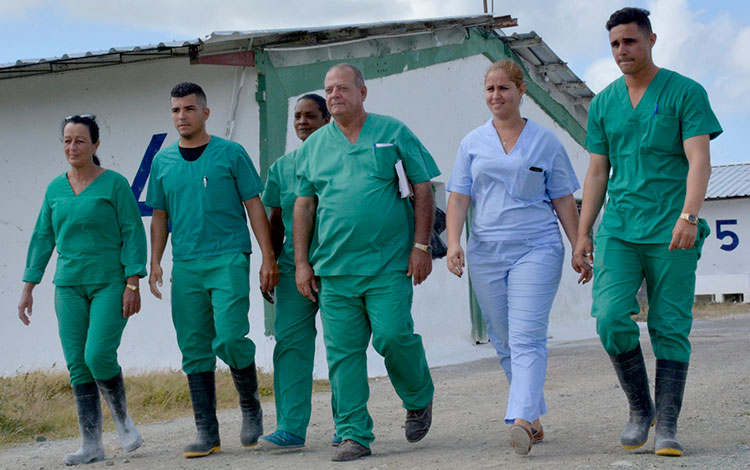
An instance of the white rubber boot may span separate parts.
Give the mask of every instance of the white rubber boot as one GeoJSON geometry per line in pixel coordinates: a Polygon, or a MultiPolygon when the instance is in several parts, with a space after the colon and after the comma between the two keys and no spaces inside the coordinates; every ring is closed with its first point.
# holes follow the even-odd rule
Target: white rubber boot
{"type": "Polygon", "coordinates": [[[64,455],[63,462],[67,465],[80,465],[103,460],[105,454],[102,439],[102,414],[98,388],[94,382],[72,386],[77,410],[79,426],[82,442],[81,446],[76,452],[64,455]]]}

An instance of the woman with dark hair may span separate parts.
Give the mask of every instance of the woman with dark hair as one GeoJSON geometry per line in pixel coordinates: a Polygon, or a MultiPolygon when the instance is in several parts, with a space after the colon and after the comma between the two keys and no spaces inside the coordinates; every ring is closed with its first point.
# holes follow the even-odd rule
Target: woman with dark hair
{"type": "Polygon", "coordinates": [[[141,437],[127,411],[124,383],[116,352],[128,318],[140,310],[139,278],[146,276],[146,237],[137,203],[126,179],[116,172],[101,168],[95,154],[99,146],[99,128],[93,115],[74,115],[66,118],[62,124],[63,151],[70,166],[69,170],[49,183],[30,243],[23,280],[25,284],[18,307],[19,319],[29,326],[33,302],[32,290],[41,280],[53,250],[57,248],[58,257],[55,275],[55,305],[60,337],[76,404],[82,444],[78,451],[64,456],[64,463],[72,466],[103,460],[101,392],[110,409],[123,449],[130,452],[141,446],[141,437]]]}
{"type": "MultiPolygon", "coordinates": [[[[259,442],[262,448],[294,449],[303,447],[311,411],[312,378],[316,331],[315,322],[318,305],[300,294],[296,288],[294,256],[292,238],[292,217],[296,197],[295,150],[281,157],[270,167],[262,200],[265,206],[270,208],[271,236],[280,271],[280,280],[276,288],[277,305],[274,326],[276,343],[273,356],[274,372],[274,393],[276,404],[277,427],[274,433],[261,437],[259,442]]],[[[324,97],[314,94],[308,94],[301,97],[296,103],[293,122],[296,136],[303,141],[318,129],[331,121],[324,97]]]]}

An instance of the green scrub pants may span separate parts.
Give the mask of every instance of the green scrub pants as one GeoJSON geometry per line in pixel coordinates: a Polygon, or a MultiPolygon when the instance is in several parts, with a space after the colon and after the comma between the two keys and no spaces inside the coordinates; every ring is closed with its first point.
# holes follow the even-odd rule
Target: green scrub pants
{"type": "Polygon", "coordinates": [[[255,344],[246,336],[249,331],[249,254],[237,252],[188,260],[174,261],[172,273],[172,316],[180,349],[183,356],[182,368],[187,375],[215,371],[216,355],[229,366],[238,369],[246,368],[254,362],[255,344]]]}
{"type": "Polygon", "coordinates": [[[124,280],[115,283],[71,286],[56,286],[54,299],[60,338],[72,385],[79,385],[99,380],[108,380],[120,373],[121,369],[117,360],[117,350],[120,344],[122,334],[128,320],[122,317],[122,298],[125,286],[124,280]]]}
{"type": "Polygon", "coordinates": [[[432,400],[434,388],[420,335],[413,333],[413,320],[411,315],[412,293],[411,279],[401,271],[383,273],[377,276],[334,276],[321,278],[319,300],[329,367],[329,377],[333,392],[333,407],[337,434],[342,440],[351,439],[366,447],[375,439],[372,430],[373,422],[367,410],[369,394],[366,351],[372,333],[373,348],[384,357],[389,377],[406,410],[417,410],[425,408],[432,400]]]}
{"type": "Polygon", "coordinates": [[[277,430],[282,430],[305,439],[311,413],[312,376],[314,362],[316,330],[315,321],[318,305],[300,294],[296,285],[294,270],[290,272],[282,272],[279,283],[276,287],[276,312],[274,324],[276,343],[273,356],[274,372],[274,383],[277,423],[277,430]]]}
{"type": "Polygon", "coordinates": [[[631,317],[640,311],[636,295],[645,277],[649,304],[647,324],[655,358],[689,363],[691,347],[688,337],[691,329],[697,262],[699,258],[702,244],[709,231],[704,220],[699,228],[695,246],[689,250],[668,250],[669,244],[646,244],[632,243],[613,237],[601,237],[596,239],[595,246],[592,316],[597,319],[597,331],[605,350],[612,356],[632,351],[639,345],[639,327],[631,317]]]}

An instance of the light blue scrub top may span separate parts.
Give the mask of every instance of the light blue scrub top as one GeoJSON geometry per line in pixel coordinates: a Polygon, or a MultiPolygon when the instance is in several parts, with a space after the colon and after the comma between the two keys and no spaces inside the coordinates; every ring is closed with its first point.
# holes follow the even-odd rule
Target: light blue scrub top
{"type": "Polygon", "coordinates": [[[491,118],[487,123],[470,132],[461,142],[448,185],[448,191],[471,196],[472,216],[471,236],[481,241],[535,240],[542,241],[560,238],[559,226],[550,200],[573,194],[580,186],[565,149],[552,132],[528,119],[511,153],[506,155],[491,118]]]}

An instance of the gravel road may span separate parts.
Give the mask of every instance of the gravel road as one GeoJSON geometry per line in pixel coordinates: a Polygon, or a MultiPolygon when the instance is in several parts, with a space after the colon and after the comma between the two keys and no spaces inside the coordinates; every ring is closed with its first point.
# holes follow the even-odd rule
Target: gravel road
{"type": "MultiPolygon", "coordinates": [[[[485,360],[454,366],[432,369],[436,388],[433,428],[422,442],[410,445],[403,437],[404,412],[387,378],[376,379],[371,385],[370,411],[374,418],[376,439],[371,457],[348,463],[331,463],[329,440],[333,430],[328,393],[316,393],[313,398],[313,415],[304,452],[270,453],[240,447],[239,440],[239,409],[220,413],[223,446],[220,454],[201,459],[187,460],[181,457],[182,446],[194,437],[192,418],[139,426],[146,443],[138,450],[128,455],[119,450],[114,432],[104,434],[108,460],[90,465],[86,469],[201,469],[205,468],[310,469],[346,468],[351,469],[463,469],[518,468],[573,469],[697,468],[750,469],[750,314],[695,321],[692,335],[693,354],[680,424],[680,438],[687,451],[682,458],[657,457],[653,453],[653,438],[639,451],[626,451],[619,447],[619,433],[627,418],[627,404],[608,359],[597,340],[555,344],[550,349],[548,377],[545,389],[549,412],[543,419],[546,441],[534,446],[528,458],[515,455],[507,444],[507,427],[503,422],[508,386],[496,360],[485,360]]],[[[78,439],[25,444],[0,452],[0,469],[45,469],[64,468],[61,462],[62,454],[77,449],[78,439]]],[[[264,405],[266,430],[273,430],[275,422],[273,403],[264,405]]],[[[654,361],[650,345],[642,340],[650,377],[654,377],[654,361]]]]}

